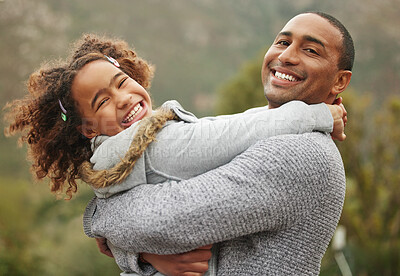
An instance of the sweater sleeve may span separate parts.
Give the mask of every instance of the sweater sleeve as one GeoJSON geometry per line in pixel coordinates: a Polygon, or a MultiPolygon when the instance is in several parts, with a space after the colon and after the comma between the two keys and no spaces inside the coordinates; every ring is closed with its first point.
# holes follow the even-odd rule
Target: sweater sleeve
{"type": "Polygon", "coordinates": [[[179,182],[172,181],[157,185],[141,185],[125,193],[106,199],[97,200],[105,216],[93,224],[93,230],[104,231],[98,234],[105,237],[117,246],[132,252],[147,252],[159,254],[171,254],[189,251],[201,246],[231,239],[236,237],[263,231],[277,231],[292,225],[305,216],[318,205],[328,184],[329,167],[325,153],[319,144],[301,135],[290,135],[267,139],[258,143],[226,165],[191,179],[179,182]]]}
{"type": "Polygon", "coordinates": [[[147,167],[153,171],[170,179],[186,179],[206,172],[227,163],[258,141],[274,136],[285,134],[300,134],[314,131],[331,132],[333,127],[333,120],[330,112],[325,104],[308,105],[300,101],[293,101],[275,109],[260,108],[243,113],[229,116],[201,119],[196,123],[187,123],[181,122],[168,125],[159,134],[155,143],[151,144],[146,152],[147,167]]]}
{"type": "MultiPolygon", "coordinates": [[[[138,253],[129,252],[121,249],[122,248],[115,247],[112,243],[108,242],[108,245],[112,252],[115,260],[120,269],[126,273],[138,273],[135,275],[149,276],[153,275],[158,271],[150,264],[144,264],[139,262],[138,253]]],[[[136,274],[131,274],[134,275],[136,274]]]]}

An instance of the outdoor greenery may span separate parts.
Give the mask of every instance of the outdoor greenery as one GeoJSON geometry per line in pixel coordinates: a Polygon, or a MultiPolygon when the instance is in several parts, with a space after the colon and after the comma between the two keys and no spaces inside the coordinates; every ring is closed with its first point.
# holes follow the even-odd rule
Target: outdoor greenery
{"type": "MultiPolygon", "coordinates": [[[[249,108],[266,104],[261,83],[260,72],[263,55],[284,23],[294,15],[307,10],[321,10],[336,16],[347,26],[355,41],[356,59],[351,87],[342,94],[349,114],[349,122],[346,128],[347,140],[337,144],[342,154],[347,174],[347,191],[345,205],[340,223],[347,230],[347,242],[344,253],[354,275],[400,275],[400,156],[400,34],[397,30],[400,20],[400,0],[354,0],[350,1],[290,0],[221,0],[217,1],[203,0],[117,0],[71,0],[67,1],[45,0],[0,0],[0,96],[4,103],[26,94],[24,83],[31,73],[47,60],[67,56],[68,45],[85,32],[92,32],[120,37],[128,41],[144,57],[156,66],[156,73],[151,92],[157,105],[168,99],[178,99],[184,107],[200,116],[239,112],[249,108]]],[[[93,192],[82,183],[76,197],[69,201],[58,199],[49,192],[46,181],[38,183],[29,174],[29,164],[25,159],[26,147],[18,148],[16,138],[7,138],[0,134],[0,275],[118,275],[119,271],[113,260],[99,253],[94,241],[82,234],[82,213],[93,192]]],[[[333,251],[330,247],[322,263],[321,275],[341,275],[335,260],[333,251]]]]}

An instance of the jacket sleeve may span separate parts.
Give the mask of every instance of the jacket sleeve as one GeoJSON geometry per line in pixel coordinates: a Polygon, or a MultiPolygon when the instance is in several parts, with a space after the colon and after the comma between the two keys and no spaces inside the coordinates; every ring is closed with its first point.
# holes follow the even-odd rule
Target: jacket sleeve
{"type": "Polygon", "coordinates": [[[138,186],[125,193],[106,199],[98,199],[98,204],[104,215],[92,225],[96,234],[105,237],[117,246],[132,252],[147,252],[159,254],[171,254],[189,251],[201,246],[231,239],[236,237],[263,231],[275,231],[290,226],[313,210],[324,195],[324,190],[328,184],[329,167],[325,152],[318,143],[301,135],[290,135],[267,139],[258,143],[226,165],[191,179],[178,182],[173,181],[156,185],[147,184],[138,186]]]}
{"type": "Polygon", "coordinates": [[[292,101],[276,109],[259,108],[240,114],[211,118],[200,119],[197,123],[189,123],[179,122],[168,125],[158,134],[156,142],[152,143],[146,151],[146,168],[170,179],[187,179],[218,167],[229,162],[236,156],[258,141],[274,136],[285,134],[298,134],[315,131],[331,132],[333,127],[333,120],[330,112],[325,104],[308,105],[300,101],[292,101]]]}

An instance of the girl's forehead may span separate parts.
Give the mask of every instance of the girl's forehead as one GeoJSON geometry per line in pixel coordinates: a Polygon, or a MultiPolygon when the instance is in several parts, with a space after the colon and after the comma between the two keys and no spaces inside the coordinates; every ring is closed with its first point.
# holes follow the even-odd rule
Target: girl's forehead
{"type": "Polygon", "coordinates": [[[90,102],[99,90],[106,89],[110,86],[110,82],[117,74],[121,74],[122,71],[109,62],[102,60],[98,60],[89,63],[82,67],[76,75],[73,81],[71,88],[71,92],[72,96],[78,104],[82,105],[86,102],[90,102]]]}
{"type": "Polygon", "coordinates": [[[110,62],[103,60],[96,60],[89,63],[84,66],[78,71],[77,75],[84,75],[90,77],[100,77],[98,76],[105,73],[108,74],[115,74],[116,72],[120,72],[121,70],[110,62]]]}
{"type": "Polygon", "coordinates": [[[108,87],[111,79],[117,74],[123,72],[118,68],[114,66],[114,65],[107,61],[102,60],[98,60],[87,64],[81,68],[75,77],[72,85],[73,89],[81,87],[96,87],[103,86],[102,88],[108,87]]]}

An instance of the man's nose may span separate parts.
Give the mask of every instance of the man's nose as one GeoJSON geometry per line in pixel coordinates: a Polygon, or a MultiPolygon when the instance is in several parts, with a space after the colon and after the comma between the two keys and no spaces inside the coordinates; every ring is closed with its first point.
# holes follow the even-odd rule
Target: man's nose
{"type": "Polygon", "coordinates": [[[291,45],[284,50],[281,53],[278,57],[278,60],[284,64],[286,64],[295,65],[299,63],[299,53],[297,49],[291,45]]]}

